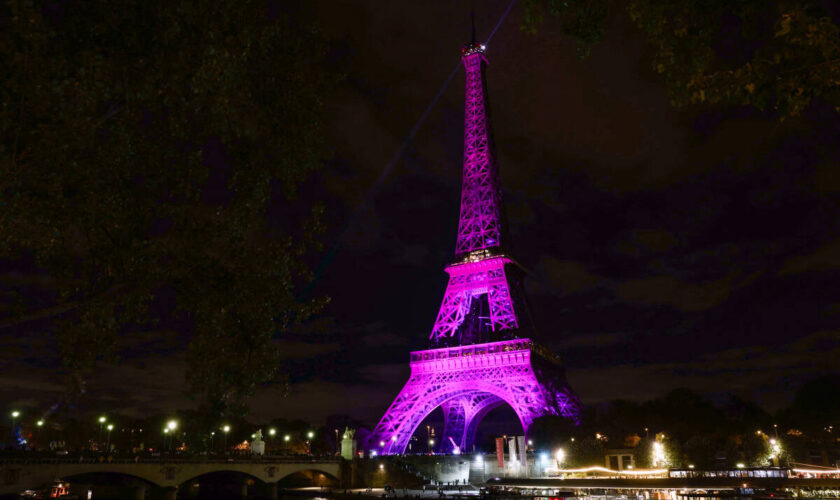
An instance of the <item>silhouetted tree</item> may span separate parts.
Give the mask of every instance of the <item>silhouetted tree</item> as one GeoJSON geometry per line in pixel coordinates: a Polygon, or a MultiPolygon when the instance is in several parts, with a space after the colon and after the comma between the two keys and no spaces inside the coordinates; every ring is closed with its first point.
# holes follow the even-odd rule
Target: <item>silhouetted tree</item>
{"type": "Polygon", "coordinates": [[[665,0],[528,0],[525,4],[524,30],[535,31],[547,15],[559,16],[561,31],[577,41],[582,55],[588,54],[591,46],[602,39],[609,11],[624,13],[643,34],[653,50],[653,69],[664,78],[673,103],[677,106],[700,105],[745,106],[770,111],[781,120],[799,115],[814,100],[822,100],[834,108],[840,108],[840,90],[836,83],[840,78],[840,27],[838,23],[840,11],[831,8],[831,3],[817,0],[784,1],[780,0],[688,0],[676,2],[665,0]]]}
{"type": "Polygon", "coordinates": [[[319,308],[320,301],[302,300],[295,289],[311,276],[301,257],[316,244],[321,208],[296,199],[297,188],[320,164],[325,152],[319,121],[321,98],[331,81],[323,63],[325,44],[312,30],[293,24],[282,10],[273,10],[263,1],[164,2],[128,1],[115,6],[107,2],[8,2],[0,6],[0,200],[0,257],[31,256],[49,281],[54,300],[40,308],[20,306],[2,327],[46,326],[55,331],[61,359],[71,374],[75,391],[84,392],[86,378],[101,360],[116,360],[116,337],[131,332],[138,336],[157,319],[172,317],[189,322],[192,334],[187,357],[190,391],[206,412],[216,416],[246,412],[246,398],[259,383],[282,381],[281,359],[272,337],[319,308]],[[174,310],[160,298],[174,294],[174,310]]]}

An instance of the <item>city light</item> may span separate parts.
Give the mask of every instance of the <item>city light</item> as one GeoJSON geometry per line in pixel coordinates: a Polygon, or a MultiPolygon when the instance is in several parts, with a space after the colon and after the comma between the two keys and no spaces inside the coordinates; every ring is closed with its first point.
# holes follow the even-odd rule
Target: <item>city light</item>
{"type": "Polygon", "coordinates": [[[558,464],[558,467],[565,459],[565,450],[561,448],[555,452],[555,457],[558,464]]]}
{"type": "Polygon", "coordinates": [[[307,438],[312,439],[314,436],[314,432],[310,431],[307,434],[307,438]]]}
{"type": "Polygon", "coordinates": [[[430,446],[434,445],[435,442],[434,439],[429,439],[429,444],[430,446]]]}
{"type": "Polygon", "coordinates": [[[644,475],[667,474],[669,469],[663,468],[656,469],[620,470],[613,470],[598,466],[573,469],[557,469],[557,473],[584,473],[596,471],[617,475],[644,475]]]}
{"type": "Polygon", "coordinates": [[[745,466],[745,464],[743,463],[737,463],[736,466],[738,468],[744,468],[745,466]]]}
{"type": "Polygon", "coordinates": [[[483,463],[483,456],[480,454],[476,456],[476,462],[479,463],[483,463]]]}
{"type": "Polygon", "coordinates": [[[385,442],[384,441],[380,441],[380,447],[384,447],[385,446],[385,442]]]}
{"type": "Polygon", "coordinates": [[[231,429],[232,428],[228,425],[226,425],[222,427],[223,433],[224,431],[227,435],[231,429]]]}
{"type": "Polygon", "coordinates": [[[377,455],[377,451],[372,449],[371,454],[372,457],[376,457],[377,455]]]}
{"type": "Polygon", "coordinates": [[[527,442],[528,446],[533,446],[533,441],[529,439],[527,442]]]}
{"type": "Polygon", "coordinates": [[[20,412],[18,411],[12,411],[11,414],[12,418],[18,418],[20,416],[20,412]]]}
{"type": "Polygon", "coordinates": [[[654,467],[659,467],[665,465],[665,454],[663,445],[659,442],[654,442],[653,445],[652,456],[652,460],[654,467]]]}
{"type": "Polygon", "coordinates": [[[110,424],[106,427],[108,431],[112,431],[114,427],[114,425],[112,424],[110,424]]]}
{"type": "Polygon", "coordinates": [[[286,442],[290,441],[290,435],[286,434],[285,436],[284,434],[284,441],[286,442]]]}
{"type": "Polygon", "coordinates": [[[36,423],[37,426],[40,427],[44,425],[44,421],[42,420],[38,420],[36,423]]]}
{"type": "Polygon", "coordinates": [[[178,422],[174,420],[171,420],[167,422],[167,428],[171,431],[172,431],[176,430],[178,426],[178,422]]]}
{"type": "Polygon", "coordinates": [[[274,436],[276,433],[276,429],[272,428],[270,429],[269,429],[268,433],[270,436],[274,436]]]}

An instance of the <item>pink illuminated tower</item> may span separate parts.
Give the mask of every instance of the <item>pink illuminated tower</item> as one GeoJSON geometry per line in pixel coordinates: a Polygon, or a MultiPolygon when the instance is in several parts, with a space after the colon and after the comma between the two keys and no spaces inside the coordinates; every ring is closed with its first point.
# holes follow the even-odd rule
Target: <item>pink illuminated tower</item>
{"type": "Polygon", "coordinates": [[[444,411],[445,427],[439,443],[441,450],[451,452],[472,451],[478,424],[489,411],[502,404],[510,405],[516,413],[525,433],[536,418],[546,415],[560,415],[578,423],[580,403],[566,382],[560,358],[522,335],[530,333],[516,263],[507,253],[507,236],[502,215],[501,193],[488,114],[485,78],[485,45],[477,44],[474,40],[461,51],[466,74],[465,117],[462,192],[454,263],[446,267],[449,280],[430,338],[431,349],[410,353],[411,376],[368,439],[366,449],[382,454],[404,454],[411,437],[425,417],[439,406],[444,411]]]}

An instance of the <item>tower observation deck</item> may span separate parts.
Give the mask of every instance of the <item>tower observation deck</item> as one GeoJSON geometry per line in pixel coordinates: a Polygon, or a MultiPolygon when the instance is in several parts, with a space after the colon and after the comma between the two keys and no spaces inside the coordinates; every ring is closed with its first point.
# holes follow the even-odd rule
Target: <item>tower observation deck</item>
{"type": "Polygon", "coordinates": [[[503,404],[511,406],[517,415],[525,433],[536,418],[546,415],[558,415],[579,423],[580,403],[566,382],[564,370],[559,357],[523,335],[531,335],[532,327],[525,319],[525,305],[518,266],[508,254],[508,236],[502,213],[502,198],[487,102],[485,46],[473,41],[461,50],[466,76],[464,138],[461,200],[454,261],[444,269],[450,277],[430,337],[430,349],[410,353],[411,376],[368,439],[367,449],[382,454],[403,454],[413,434],[425,417],[440,406],[446,422],[440,451],[472,450],[479,422],[491,409],[503,404]]]}

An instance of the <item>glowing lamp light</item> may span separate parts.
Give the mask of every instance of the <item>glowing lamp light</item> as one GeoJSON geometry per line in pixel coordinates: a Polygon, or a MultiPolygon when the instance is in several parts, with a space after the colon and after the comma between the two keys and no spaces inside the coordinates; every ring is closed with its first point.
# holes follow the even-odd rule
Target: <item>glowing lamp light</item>
{"type": "Polygon", "coordinates": [[[690,469],[694,469],[696,467],[692,464],[688,464],[690,465],[688,466],[690,469]]]}
{"type": "Polygon", "coordinates": [[[434,439],[430,439],[429,441],[429,445],[434,445],[435,442],[434,439]]]}
{"type": "Polygon", "coordinates": [[[652,460],[655,467],[660,466],[665,463],[665,456],[663,444],[659,442],[654,442],[653,445],[652,456],[652,460]]]}
{"type": "Polygon", "coordinates": [[[286,434],[285,436],[284,434],[284,441],[287,442],[290,440],[290,435],[286,434]]]}
{"type": "Polygon", "coordinates": [[[480,454],[476,456],[476,462],[480,464],[483,463],[483,456],[480,454]]]}
{"type": "Polygon", "coordinates": [[[229,425],[226,425],[222,427],[223,432],[228,433],[230,432],[231,428],[229,425]]]}
{"type": "Polygon", "coordinates": [[[20,416],[20,412],[18,411],[12,411],[11,414],[12,418],[16,418],[20,416]]]}
{"type": "Polygon", "coordinates": [[[529,439],[527,442],[528,446],[533,446],[533,441],[529,439]]]}
{"type": "Polygon", "coordinates": [[[541,462],[545,463],[548,462],[549,458],[547,453],[542,453],[541,452],[540,457],[541,462]]]}
{"type": "Polygon", "coordinates": [[[40,427],[44,425],[44,421],[42,420],[38,420],[36,423],[37,426],[40,427]]]}
{"type": "Polygon", "coordinates": [[[397,441],[397,437],[396,436],[392,436],[391,440],[395,442],[397,441]]]}
{"type": "Polygon", "coordinates": [[[380,464],[379,467],[380,470],[383,470],[384,468],[384,464],[380,464]]]}
{"type": "Polygon", "coordinates": [[[738,468],[744,468],[745,466],[745,464],[743,463],[737,463],[736,466],[738,468]]]}
{"type": "Polygon", "coordinates": [[[377,451],[372,449],[371,454],[372,457],[376,457],[377,455],[377,451]]]}
{"type": "Polygon", "coordinates": [[[167,428],[172,431],[174,431],[178,426],[178,422],[174,420],[171,420],[167,422],[167,428]]]}
{"type": "Polygon", "coordinates": [[[314,432],[310,431],[307,434],[307,438],[312,439],[314,436],[314,432]]]}
{"type": "Polygon", "coordinates": [[[556,451],[555,456],[556,460],[558,464],[563,462],[565,458],[565,450],[561,448],[556,451]]]}
{"type": "Polygon", "coordinates": [[[384,447],[385,446],[385,442],[384,441],[380,441],[380,447],[384,447]]]}
{"type": "Polygon", "coordinates": [[[101,424],[102,424],[106,422],[106,417],[102,416],[98,418],[98,422],[101,424]]]}
{"type": "Polygon", "coordinates": [[[112,431],[114,427],[114,425],[113,424],[109,424],[107,427],[108,432],[109,431],[112,431]]]}
{"type": "Polygon", "coordinates": [[[276,433],[276,429],[272,428],[270,429],[269,429],[268,433],[270,436],[274,436],[276,433]]]}

